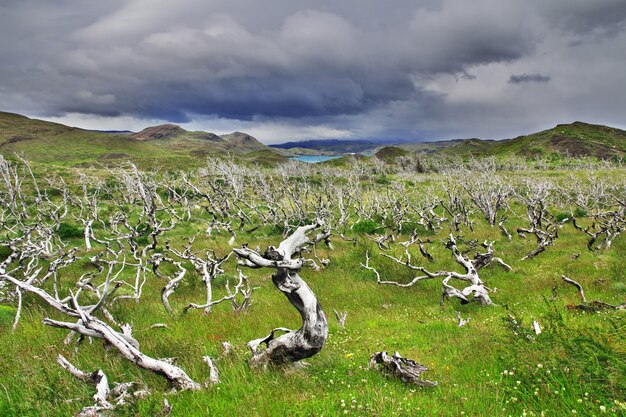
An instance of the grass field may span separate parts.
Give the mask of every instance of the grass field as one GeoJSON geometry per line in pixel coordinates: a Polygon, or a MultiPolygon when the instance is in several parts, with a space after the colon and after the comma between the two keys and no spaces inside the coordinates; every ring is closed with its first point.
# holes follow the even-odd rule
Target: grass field
{"type": "MultiPolygon", "coordinates": [[[[249,368],[246,343],[279,326],[298,328],[301,322],[295,310],[272,284],[269,270],[242,269],[256,288],[250,310],[237,314],[226,303],[214,307],[208,316],[197,310],[182,314],[183,306],[205,299],[204,285],[192,268],[170,300],[175,314],[167,314],[159,298],[164,283],[148,271],[141,302],[121,300],[109,308],[118,321],[131,324],[143,352],[158,358],[171,357],[197,381],[205,381],[209,371],[199,358],[208,354],[216,359],[221,382],[204,390],[171,394],[163,377],[141,370],[113,350],[105,350],[101,340],[83,343],[75,356],[74,346],[62,344],[68,332],[42,325],[43,317],[64,318],[32,294],[25,295],[23,316],[17,329],[11,332],[15,303],[0,304],[0,416],[68,416],[91,404],[94,387],[77,380],[55,363],[60,352],[83,371],[103,370],[111,382],[141,381],[149,387],[152,394],[114,412],[121,416],[155,416],[162,410],[165,396],[173,407],[171,416],[234,415],[265,416],[281,415],[298,416],[421,416],[626,415],[626,317],[623,310],[589,313],[565,309],[566,305],[580,303],[574,288],[561,282],[562,273],[583,284],[588,299],[615,304],[626,302],[625,266],[626,238],[620,235],[609,249],[591,253],[586,247],[586,236],[565,222],[554,245],[533,259],[520,260],[535,245],[531,236],[524,241],[512,232],[527,223],[523,206],[514,201],[507,226],[514,236],[510,242],[475,213],[474,231],[463,228],[464,238],[495,241],[495,254],[514,268],[509,273],[494,264],[481,270],[481,277],[492,290],[493,307],[483,307],[474,302],[463,306],[453,298],[440,305],[441,281],[436,279],[423,281],[410,288],[377,285],[374,274],[360,266],[369,251],[372,263],[384,278],[407,282],[415,275],[407,268],[384,257],[371,238],[350,228],[357,219],[352,213],[346,233],[355,243],[333,236],[334,251],[320,244],[316,254],[331,261],[321,272],[305,268],[300,274],[316,294],[330,322],[329,339],[320,353],[307,360],[308,366],[261,370],[249,368]],[[423,376],[440,384],[435,388],[410,387],[367,367],[369,356],[380,350],[396,351],[430,368],[423,376]],[[333,317],[333,309],[348,312],[345,328],[341,328],[333,317]],[[231,355],[223,358],[221,343],[228,340],[234,347],[231,355]],[[456,311],[471,321],[464,327],[457,326],[456,311]],[[530,325],[536,319],[543,331],[537,336],[530,325]],[[165,323],[169,328],[149,328],[156,323],[165,323]]],[[[190,221],[180,221],[173,230],[164,233],[156,250],[160,251],[165,240],[179,248],[189,236],[200,233],[193,246],[227,255],[229,235],[224,232],[208,237],[204,233],[209,216],[198,208],[190,221]]],[[[443,178],[435,173],[388,183],[361,179],[369,195],[398,191],[397,185],[410,200],[417,201],[439,187],[443,178]]],[[[431,264],[412,247],[413,263],[435,270],[460,270],[443,244],[450,232],[448,222],[436,234],[418,226],[418,234],[429,239],[428,249],[435,259],[431,264]]],[[[71,288],[77,277],[89,270],[88,257],[104,249],[98,244],[88,253],[79,234],[68,233],[66,244],[80,248],[78,262],[59,273],[61,288],[71,288]]],[[[280,229],[266,225],[252,232],[238,232],[234,247],[278,244],[283,238],[280,229]]],[[[502,174],[513,182],[523,176],[565,181],[569,171],[502,174]]],[[[220,296],[226,279],[236,279],[236,264],[233,258],[213,284],[220,296]]],[[[582,178],[592,175],[618,180],[626,175],[622,168],[609,171],[578,173],[582,178]]],[[[324,192],[325,184],[311,181],[311,199],[324,192]]],[[[105,196],[99,201],[105,213],[115,210],[105,196]]],[[[405,249],[395,243],[389,252],[399,257],[405,249]]],[[[407,240],[410,232],[406,231],[395,240],[407,240]]],[[[565,211],[572,207],[553,207],[552,212],[565,211]]],[[[1,248],[0,260],[7,257],[7,248],[1,248]]],[[[79,225],[70,217],[65,220],[77,229],[79,225]]],[[[131,280],[133,272],[129,270],[122,277],[131,280]]],[[[107,234],[105,230],[94,229],[96,234],[107,234]]],[[[592,220],[581,218],[583,225],[592,220]]]]}

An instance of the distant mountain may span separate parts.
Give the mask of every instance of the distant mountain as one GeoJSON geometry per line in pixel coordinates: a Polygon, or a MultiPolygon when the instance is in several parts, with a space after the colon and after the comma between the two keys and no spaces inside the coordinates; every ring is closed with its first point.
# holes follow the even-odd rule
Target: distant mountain
{"type": "Polygon", "coordinates": [[[147,168],[156,165],[168,168],[190,168],[205,165],[207,156],[221,157],[227,155],[234,155],[244,161],[269,165],[287,161],[286,157],[259,142],[251,136],[238,132],[228,135],[224,139],[212,133],[199,131],[188,131],[176,125],[169,124],[149,127],[137,133],[107,133],[91,130],[87,130],[29,118],[16,114],[0,112],[0,154],[9,157],[16,153],[22,153],[31,161],[49,164],[71,166],[114,165],[129,159],[147,168]]]}
{"type": "MultiPolygon", "coordinates": [[[[101,165],[114,165],[129,159],[145,167],[159,166],[166,168],[191,168],[204,165],[207,157],[235,157],[243,161],[272,165],[286,161],[288,156],[298,153],[315,154],[338,154],[361,153],[376,154],[381,159],[390,161],[408,152],[452,154],[456,155],[497,156],[516,155],[524,157],[532,157],[556,155],[589,156],[605,159],[616,157],[626,157],[626,131],[610,127],[579,122],[558,125],[554,128],[531,134],[500,141],[475,139],[453,140],[437,142],[394,143],[390,141],[346,140],[321,140],[284,143],[268,147],[246,133],[238,132],[220,136],[209,132],[189,131],[172,124],[149,127],[137,133],[94,131],[33,119],[17,114],[0,112],[0,154],[9,157],[20,152],[33,162],[73,167],[101,165]]],[[[339,167],[344,161],[338,159],[331,163],[339,167]]]]}
{"type": "Polygon", "coordinates": [[[305,149],[307,154],[313,151],[337,153],[341,154],[352,153],[377,154],[382,150],[381,159],[393,159],[401,154],[400,150],[422,153],[439,153],[482,156],[515,155],[526,157],[534,157],[553,154],[577,157],[591,156],[603,159],[626,156],[626,131],[606,126],[590,124],[578,121],[570,124],[561,124],[551,129],[511,139],[497,140],[487,140],[474,138],[424,142],[349,140],[314,140],[299,142],[289,142],[270,146],[279,149],[287,150],[292,153],[305,149]]]}
{"type": "Polygon", "coordinates": [[[135,133],[129,130],[89,130],[91,131],[99,133],[114,134],[121,134],[130,135],[135,133]]]}
{"type": "Polygon", "coordinates": [[[280,144],[276,144],[270,145],[270,147],[284,149],[291,149],[295,148],[312,149],[320,151],[340,153],[359,153],[372,150],[384,143],[366,140],[348,140],[330,139],[328,140],[309,140],[297,142],[288,142],[280,144]]]}
{"type": "Polygon", "coordinates": [[[370,154],[374,154],[378,149],[389,146],[395,146],[406,150],[420,152],[434,152],[443,148],[456,145],[461,139],[457,140],[434,142],[414,142],[406,140],[344,140],[332,139],[330,140],[311,140],[270,145],[270,147],[280,149],[289,150],[291,154],[310,154],[312,150],[322,154],[328,153],[333,154],[357,153],[370,154]]]}

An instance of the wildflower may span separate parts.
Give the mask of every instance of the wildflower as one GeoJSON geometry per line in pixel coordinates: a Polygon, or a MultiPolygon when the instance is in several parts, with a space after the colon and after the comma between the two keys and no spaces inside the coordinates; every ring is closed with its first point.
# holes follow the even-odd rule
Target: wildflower
{"type": "Polygon", "coordinates": [[[604,413],[606,413],[606,407],[603,405],[602,405],[599,407],[601,412],[604,413]]]}
{"type": "Polygon", "coordinates": [[[538,363],[537,366],[537,368],[541,368],[539,369],[543,368],[543,365],[540,363],[538,363]]]}

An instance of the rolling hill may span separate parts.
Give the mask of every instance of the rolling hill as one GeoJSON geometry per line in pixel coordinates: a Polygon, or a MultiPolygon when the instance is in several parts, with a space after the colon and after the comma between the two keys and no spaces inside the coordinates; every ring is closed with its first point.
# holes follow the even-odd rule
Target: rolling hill
{"type": "Polygon", "coordinates": [[[554,128],[512,139],[496,140],[467,139],[430,142],[399,143],[391,145],[366,141],[349,141],[343,140],[294,142],[283,144],[267,146],[248,134],[239,132],[218,136],[212,133],[200,131],[188,131],[177,125],[167,124],[150,127],[136,133],[124,131],[110,132],[87,130],[29,118],[16,114],[0,112],[0,153],[8,158],[18,152],[33,162],[72,167],[79,167],[103,165],[108,166],[131,160],[143,167],[152,167],[158,160],[158,165],[167,168],[195,167],[203,165],[207,156],[236,155],[240,160],[265,165],[272,165],[287,161],[287,156],[297,153],[327,153],[331,154],[359,152],[377,154],[379,158],[389,162],[406,152],[451,154],[462,156],[501,156],[514,155],[531,158],[545,156],[569,156],[578,157],[589,156],[601,159],[621,158],[626,157],[626,131],[610,127],[579,122],[558,125],[554,128]]]}
{"type": "Polygon", "coordinates": [[[390,160],[401,154],[400,150],[428,154],[439,153],[463,156],[497,156],[516,155],[525,157],[554,156],[566,156],[579,157],[588,156],[604,159],[626,156],[626,131],[606,126],[590,124],[577,121],[570,124],[560,124],[551,129],[511,139],[497,140],[485,140],[477,138],[422,142],[390,141],[381,142],[358,140],[331,140],[327,141],[315,140],[300,142],[289,142],[271,146],[284,152],[308,154],[312,152],[325,153],[356,153],[380,155],[380,159],[390,160]]]}
{"type": "Polygon", "coordinates": [[[129,159],[143,167],[152,167],[157,160],[159,165],[168,168],[196,167],[204,164],[207,156],[222,156],[228,153],[240,155],[242,160],[268,165],[286,161],[285,157],[245,133],[238,132],[222,137],[212,133],[197,131],[188,131],[178,126],[169,124],[149,127],[137,133],[118,132],[108,133],[77,128],[29,118],[16,114],[0,112],[0,154],[9,157],[16,153],[20,153],[33,162],[73,167],[103,165],[113,165],[129,159]]]}
{"type": "Polygon", "coordinates": [[[165,124],[146,128],[138,133],[130,134],[130,138],[140,141],[150,141],[162,139],[179,140],[197,140],[213,142],[223,142],[219,136],[211,133],[200,131],[188,131],[174,124],[165,124]]]}
{"type": "Polygon", "coordinates": [[[498,156],[515,155],[524,157],[559,156],[583,157],[588,156],[600,159],[608,159],[626,156],[626,131],[610,127],[585,123],[577,121],[570,124],[560,124],[553,128],[539,132],[510,139],[497,141],[490,140],[470,139],[459,141],[441,150],[446,153],[460,155],[491,156],[498,156]]]}
{"type": "Polygon", "coordinates": [[[255,138],[245,133],[241,132],[235,132],[225,135],[221,135],[220,137],[225,143],[225,149],[230,150],[235,150],[241,153],[245,153],[263,150],[270,150],[270,148],[260,142],[255,138]]]}

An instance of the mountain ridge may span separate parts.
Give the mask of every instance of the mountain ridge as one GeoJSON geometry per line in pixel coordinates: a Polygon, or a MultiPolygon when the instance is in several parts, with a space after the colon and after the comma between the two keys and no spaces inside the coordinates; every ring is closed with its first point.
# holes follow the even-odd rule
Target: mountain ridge
{"type": "MultiPolygon", "coordinates": [[[[316,150],[322,153],[328,152],[342,154],[353,153],[374,154],[387,147],[391,147],[419,153],[441,153],[465,156],[492,156],[512,154],[527,157],[534,157],[551,154],[566,155],[576,157],[591,156],[603,159],[626,156],[626,131],[608,126],[575,121],[571,123],[558,124],[553,128],[508,139],[497,140],[473,138],[436,141],[406,141],[342,140],[311,140],[270,145],[271,147],[287,151],[301,149],[306,149],[309,153],[316,150]]],[[[400,153],[388,151],[387,153],[396,155],[400,153]]]]}
{"type": "Polygon", "coordinates": [[[284,162],[288,159],[278,152],[268,147],[249,135],[241,132],[235,132],[237,137],[246,136],[240,142],[225,140],[213,133],[200,131],[188,131],[177,125],[169,124],[148,127],[139,132],[105,132],[72,127],[57,123],[40,120],[13,113],[0,112],[0,153],[9,156],[19,152],[32,161],[56,165],[79,166],[114,165],[127,160],[131,160],[145,167],[157,164],[167,167],[194,167],[203,165],[208,157],[222,157],[228,153],[239,155],[243,161],[268,165],[284,162]]]}
{"type": "Polygon", "coordinates": [[[0,112],[0,152],[6,156],[19,152],[33,161],[58,165],[77,166],[110,165],[128,159],[147,166],[158,164],[167,167],[190,167],[201,166],[207,157],[222,157],[230,153],[245,161],[270,165],[287,161],[287,157],[300,154],[378,154],[388,160],[407,154],[398,150],[420,153],[441,153],[462,156],[496,156],[515,155],[523,157],[537,157],[555,155],[582,157],[588,156],[605,159],[626,157],[626,131],[616,128],[577,121],[569,124],[559,124],[552,128],[510,139],[498,140],[485,140],[476,138],[423,142],[356,140],[316,140],[300,142],[290,142],[268,146],[247,133],[237,132],[222,135],[201,131],[188,131],[178,125],[168,124],[148,127],[137,133],[122,131],[105,132],[78,128],[31,118],[13,113],[0,112]],[[396,148],[385,150],[386,146],[396,148]]]}

